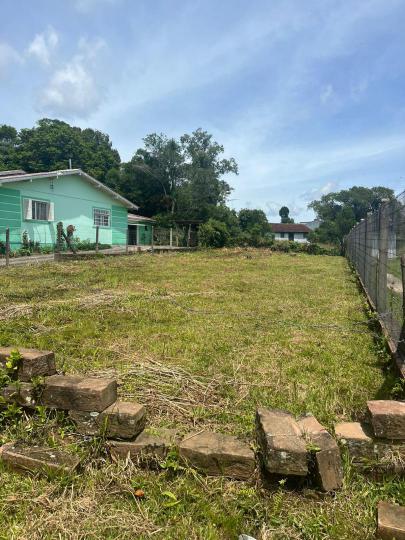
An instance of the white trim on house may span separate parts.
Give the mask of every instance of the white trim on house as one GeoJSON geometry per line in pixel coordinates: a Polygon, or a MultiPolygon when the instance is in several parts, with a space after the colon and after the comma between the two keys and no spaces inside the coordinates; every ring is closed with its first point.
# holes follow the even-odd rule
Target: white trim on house
{"type": "Polygon", "coordinates": [[[37,173],[15,174],[7,176],[0,176],[0,187],[2,184],[26,181],[31,181],[43,178],[57,178],[61,176],[68,176],[74,174],[81,176],[85,180],[99,189],[107,193],[122,204],[129,209],[133,209],[137,210],[139,207],[123,197],[101,182],[97,180],[80,169],[68,169],[64,170],[37,173]]]}

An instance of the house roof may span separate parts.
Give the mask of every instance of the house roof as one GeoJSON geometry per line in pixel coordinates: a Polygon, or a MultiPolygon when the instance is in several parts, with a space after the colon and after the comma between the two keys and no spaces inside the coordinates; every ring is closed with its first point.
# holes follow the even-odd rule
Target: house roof
{"type": "Polygon", "coordinates": [[[24,173],[12,171],[5,171],[8,173],[12,173],[5,176],[0,176],[0,185],[8,183],[27,181],[32,181],[43,178],[57,178],[63,176],[78,175],[86,181],[102,191],[103,191],[121,203],[121,204],[129,209],[133,209],[137,210],[139,207],[117,193],[113,190],[80,169],[68,169],[64,170],[36,173],[24,173]]]}
{"type": "Polygon", "coordinates": [[[144,221],[154,223],[157,221],[151,218],[134,214],[130,213],[128,213],[128,222],[146,222],[144,221]]]}
{"type": "Polygon", "coordinates": [[[304,224],[286,223],[272,223],[270,224],[271,226],[272,232],[279,233],[283,233],[281,232],[287,233],[291,232],[303,233],[307,233],[311,232],[311,230],[308,226],[304,224]]]}

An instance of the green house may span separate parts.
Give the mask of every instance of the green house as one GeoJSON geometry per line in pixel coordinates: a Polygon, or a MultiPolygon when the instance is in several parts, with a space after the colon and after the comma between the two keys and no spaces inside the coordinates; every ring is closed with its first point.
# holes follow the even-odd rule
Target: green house
{"type": "Polygon", "coordinates": [[[105,185],[79,169],[66,170],[29,174],[22,171],[10,171],[0,172],[0,241],[5,241],[5,229],[10,228],[10,239],[11,249],[20,248],[22,241],[22,237],[25,231],[29,239],[42,245],[54,246],[56,242],[56,224],[61,221],[65,228],[72,224],[75,228],[75,237],[94,242],[96,237],[96,227],[99,226],[99,243],[113,245],[125,245],[127,241],[128,221],[128,210],[137,210],[138,207],[105,185]]]}

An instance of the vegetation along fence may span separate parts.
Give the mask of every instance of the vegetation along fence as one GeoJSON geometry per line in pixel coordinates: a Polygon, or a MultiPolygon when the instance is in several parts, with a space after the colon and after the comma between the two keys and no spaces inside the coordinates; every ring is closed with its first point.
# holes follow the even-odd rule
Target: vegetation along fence
{"type": "Polygon", "coordinates": [[[346,239],[346,250],[347,256],[359,275],[370,302],[377,312],[388,339],[391,350],[396,354],[398,362],[404,367],[405,351],[405,297],[404,293],[405,273],[405,191],[394,200],[384,201],[376,211],[368,213],[366,218],[352,228],[346,239]]]}

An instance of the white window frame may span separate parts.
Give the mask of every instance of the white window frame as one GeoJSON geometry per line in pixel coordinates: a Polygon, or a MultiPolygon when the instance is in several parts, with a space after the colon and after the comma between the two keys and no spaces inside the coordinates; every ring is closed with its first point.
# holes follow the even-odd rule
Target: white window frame
{"type": "Polygon", "coordinates": [[[24,219],[32,221],[39,221],[43,222],[48,221],[54,221],[54,203],[50,201],[38,199],[32,199],[24,198],[24,219]],[[40,215],[41,209],[44,210],[45,208],[45,212],[40,215]]]}
{"type": "Polygon", "coordinates": [[[110,228],[111,226],[111,211],[110,209],[102,208],[93,208],[93,226],[98,227],[96,226],[103,228],[110,228]]]}

